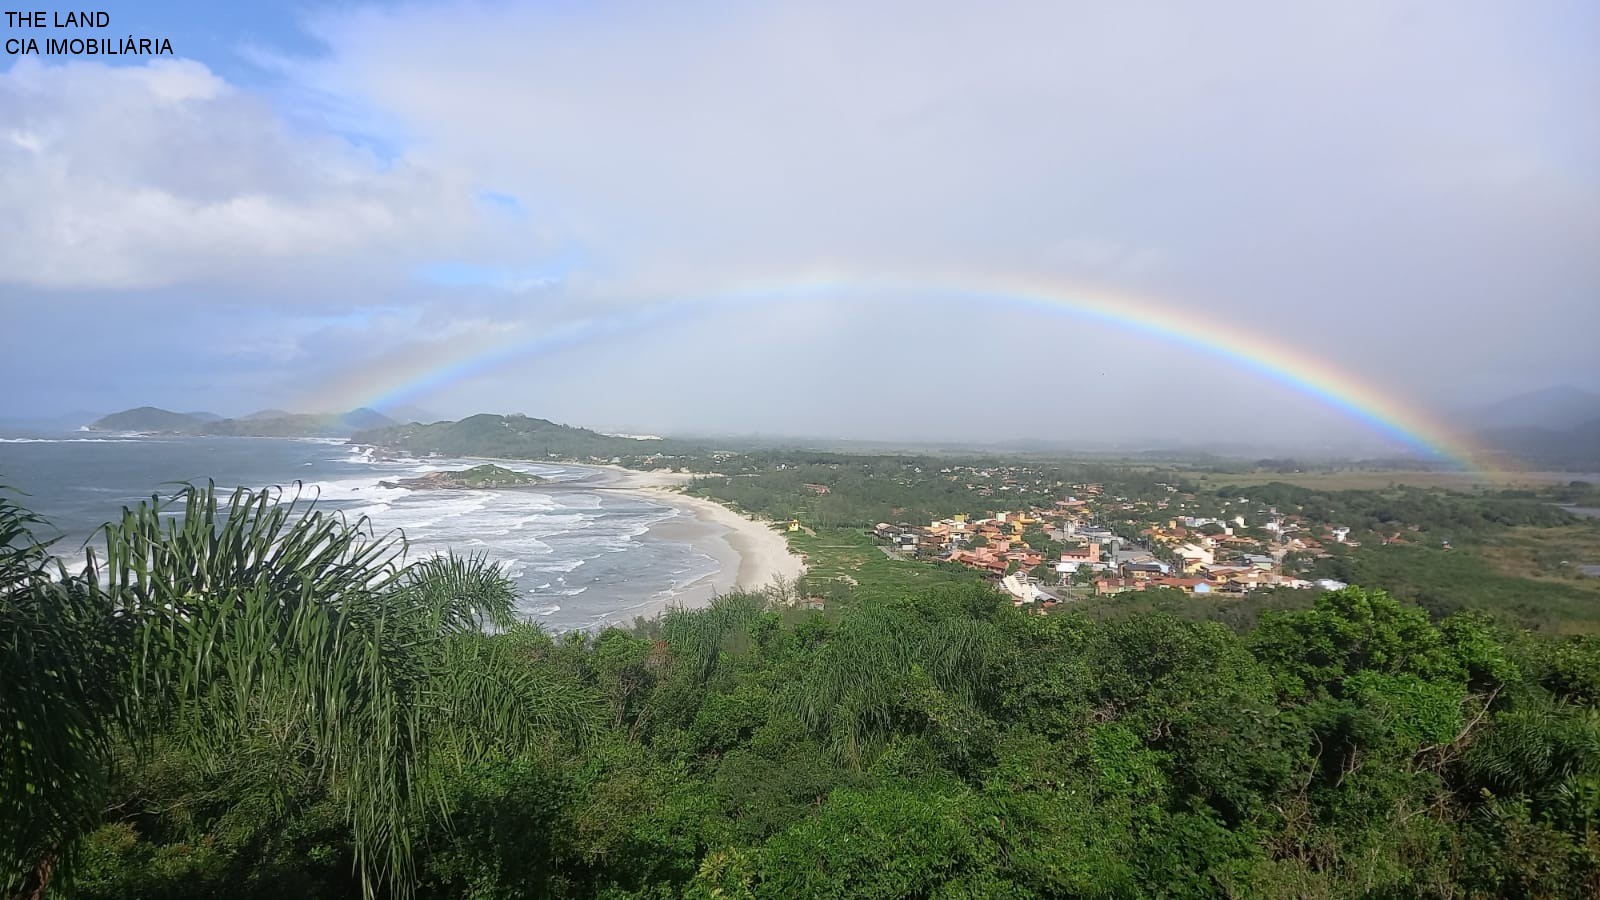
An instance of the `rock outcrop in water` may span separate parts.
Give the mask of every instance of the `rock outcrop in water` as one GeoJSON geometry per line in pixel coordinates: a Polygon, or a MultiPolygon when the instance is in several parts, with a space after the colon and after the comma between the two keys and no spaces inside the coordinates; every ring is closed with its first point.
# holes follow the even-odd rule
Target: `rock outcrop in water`
{"type": "Polygon", "coordinates": [[[492,464],[486,464],[455,472],[434,472],[420,477],[380,482],[381,486],[389,488],[405,488],[417,490],[489,489],[524,487],[545,483],[546,479],[536,475],[514,471],[492,464]]]}

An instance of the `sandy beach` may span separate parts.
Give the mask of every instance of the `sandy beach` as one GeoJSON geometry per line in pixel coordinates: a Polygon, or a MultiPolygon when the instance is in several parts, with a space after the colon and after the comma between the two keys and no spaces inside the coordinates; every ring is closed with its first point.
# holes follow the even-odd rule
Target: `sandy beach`
{"type": "Polygon", "coordinates": [[[714,596],[740,589],[761,590],[780,580],[791,583],[805,571],[802,559],[790,550],[785,536],[771,523],[744,516],[714,501],[681,493],[681,487],[695,476],[686,473],[648,472],[611,467],[591,466],[605,471],[607,480],[598,488],[629,493],[676,508],[681,515],[651,528],[643,539],[688,542],[717,560],[720,570],[688,585],[639,613],[649,618],[670,607],[695,608],[706,606],[714,596]]]}
{"type": "MultiPolygon", "coordinates": [[[[802,558],[789,549],[787,539],[772,523],[748,517],[716,502],[682,493],[681,488],[697,476],[693,473],[633,470],[614,465],[559,463],[564,466],[594,471],[595,476],[565,485],[574,489],[616,491],[674,507],[680,515],[651,527],[642,540],[688,543],[718,561],[719,571],[695,581],[648,605],[632,607],[630,614],[651,618],[671,607],[694,608],[706,607],[715,596],[742,589],[761,590],[779,581],[792,582],[805,572],[802,558]]],[[[494,462],[528,462],[521,460],[471,457],[494,462]]],[[[547,490],[562,484],[527,489],[547,490]]]]}

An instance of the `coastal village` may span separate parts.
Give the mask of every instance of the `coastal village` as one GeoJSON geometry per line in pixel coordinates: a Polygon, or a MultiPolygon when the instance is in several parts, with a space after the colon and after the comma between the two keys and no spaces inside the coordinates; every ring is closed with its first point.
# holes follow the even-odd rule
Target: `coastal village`
{"type": "MultiPolygon", "coordinates": [[[[1081,597],[1168,588],[1193,595],[1236,596],[1262,589],[1338,589],[1345,585],[1331,580],[1308,580],[1296,574],[1310,561],[1327,554],[1329,545],[1357,546],[1347,526],[1316,522],[1241,498],[1221,501],[1221,509],[1201,514],[1195,497],[1172,485],[1159,485],[1165,496],[1149,500],[1116,495],[1097,483],[1071,484],[1063,497],[1020,503],[981,519],[959,513],[923,524],[881,522],[871,532],[887,553],[962,565],[988,574],[1020,605],[1034,604],[1043,609],[1081,597]]],[[[1016,494],[1028,492],[1018,483],[1016,494]]]]}

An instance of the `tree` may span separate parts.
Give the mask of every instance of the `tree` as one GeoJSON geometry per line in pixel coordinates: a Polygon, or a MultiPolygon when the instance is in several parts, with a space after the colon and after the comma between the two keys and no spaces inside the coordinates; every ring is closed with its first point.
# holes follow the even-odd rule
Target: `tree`
{"type": "Polygon", "coordinates": [[[106,791],[105,758],[121,695],[115,688],[123,638],[103,596],[77,587],[32,531],[39,519],[0,495],[0,686],[0,828],[0,871],[5,887],[21,896],[39,897],[52,878],[67,842],[94,825],[106,791]]]}
{"type": "Polygon", "coordinates": [[[498,746],[527,745],[548,724],[582,728],[586,710],[568,705],[525,670],[507,673],[477,643],[485,625],[510,626],[512,589],[497,567],[475,558],[435,557],[406,565],[404,541],[374,536],[364,519],[353,524],[272,490],[237,490],[222,504],[214,488],[190,486],[166,504],[153,497],[104,527],[83,575],[45,577],[23,513],[0,506],[6,544],[0,625],[4,630],[7,719],[23,725],[5,736],[4,823],[7,886],[35,896],[44,891],[54,865],[94,821],[111,739],[139,742],[158,734],[172,734],[207,764],[226,772],[240,793],[281,792],[307,784],[334,800],[351,832],[357,869],[368,897],[382,885],[402,896],[412,887],[413,835],[440,794],[429,767],[441,753],[459,761],[498,746]],[[66,601],[61,611],[46,610],[47,600],[66,601]],[[29,841],[38,821],[53,825],[29,841]]]}
{"type": "Polygon", "coordinates": [[[1414,673],[1425,677],[1459,672],[1460,666],[1446,650],[1439,633],[1421,608],[1401,604],[1384,592],[1351,587],[1321,595],[1312,610],[1267,613],[1254,635],[1254,650],[1258,658],[1274,669],[1280,689],[1288,697],[1301,698],[1324,690],[1339,694],[1345,677],[1367,669],[1387,673],[1414,673]]]}

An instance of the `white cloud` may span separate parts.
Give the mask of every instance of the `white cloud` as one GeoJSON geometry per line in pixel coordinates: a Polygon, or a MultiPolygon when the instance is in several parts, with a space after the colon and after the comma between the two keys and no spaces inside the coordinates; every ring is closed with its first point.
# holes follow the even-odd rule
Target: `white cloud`
{"type": "Polygon", "coordinates": [[[453,246],[475,226],[470,183],[439,170],[380,160],[332,134],[295,132],[257,95],[231,87],[198,62],[179,59],[123,68],[83,62],[46,66],[24,60],[0,75],[0,120],[8,123],[11,140],[0,148],[0,281],[36,287],[118,289],[158,287],[193,282],[240,286],[266,278],[283,285],[286,270],[365,265],[377,272],[403,261],[405,251],[432,245],[453,246]]]}
{"type": "MultiPolygon", "coordinates": [[[[302,368],[282,383],[313,391],[341,356],[382,367],[521,329],[533,334],[611,309],[822,272],[920,280],[1080,281],[1198,308],[1260,338],[1326,355],[1399,391],[1435,398],[1598,378],[1591,336],[1600,326],[1600,118],[1600,71],[1591,62],[1596,12],[1583,2],[1514,8],[1498,2],[1137,4],[917,1],[744,4],[693,1],[669,4],[416,3],[339,8],[312,23],[328,54],[314,61],[270,59],[282,80],[269,100],[190,62],[119,68],[17,64],[0,82],[0,280],[36,290],[142,288],[151,307],[180,309],[243,289],[264,306],[304,312],[256,356],[302,368]],[[483,280],[418,284],[412,275],[429,267],[483,280]],[[339,320],[350,304],[393,307],[392,316],[339,320]],[[343,135],[378,133],[382,157],[343,135]]],[[[1192,380],[1170,348],[1067,322],[1028,324],[990,310],[872,313],[823,302],[669,330],[672,341],[616,334],[600,369],[576,353],[556,365],[571,419],[599,397],[610,421],[652,430],[675,424],[773,427],[802,405],[815,429],[870,418],[849,394],[883,364],[1010,354],[1040,339],[1085,370],[1158,372],[1126,399],[1160,404],[1162,379],[1192,380]],[[694,391],[705,372],[742,352],[745,359],[805,359],[815,397],[777,408],[735,391],[710,406],[694,391]]],[[[964,408],[999,417],[1031,414],[1064,377],[1045,369],[1014,397],[985,394],[983,380],[953,385],[936,410],[959,433],[964,408]]],[[[1203,373],[1219,404],[1271,410],[1274,424],[1296,412],[1274,387],[1203,373]]],[[[538,410],[524,385],[552,374],[533,365],[463,392],[478,407],[538,410]]]]}

